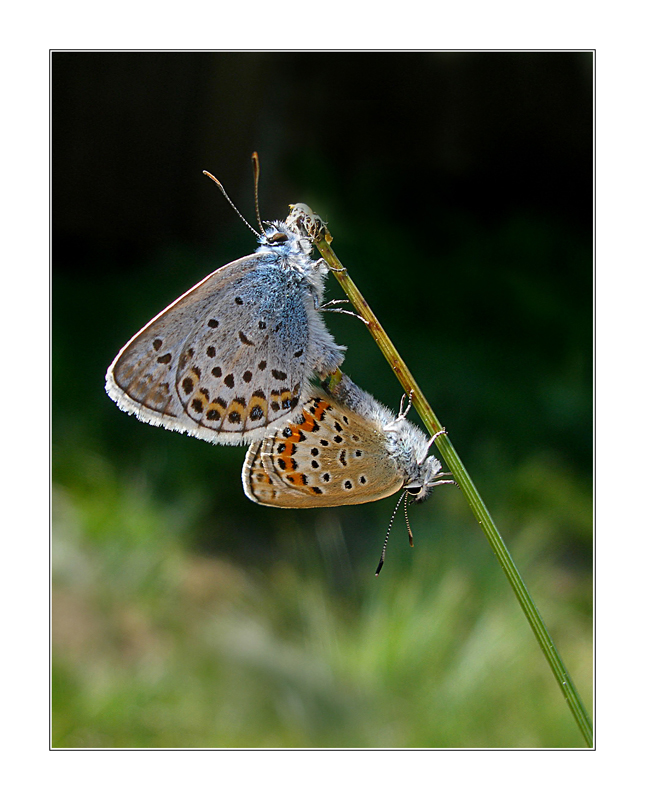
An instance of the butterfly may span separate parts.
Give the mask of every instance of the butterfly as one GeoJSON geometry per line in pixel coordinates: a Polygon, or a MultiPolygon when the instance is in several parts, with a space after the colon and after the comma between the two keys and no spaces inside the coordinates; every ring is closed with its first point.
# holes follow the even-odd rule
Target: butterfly
{"type": "Polygon", "coordinates": [[[258,250],[213,272],[159,313],[121,349],[106,373],[106,392],[122,410],[147,423],[188,434],[214,443],[243,444],[263,437],[269,429],[300,412],[311,391],[310,377],[331,375],[343,361],[345,347],[337,345],[322,320],[321,309],[327,268],[323,260],[313,261],[310,223],[314,213],[304,204],[296,204],[285,221],[277,221],[261,226],[258,250]]]}
{"type": "Polygon", "coordinates": [[[443,473],[441,463],[428,452],[438,434],[430,438],[405,418],[409,407],[397,416],[344,375],[333,390],[317,389],[308,398],[301,411],[279,430],[252,444],[247,451],[242,476],[244,492],[248,498],[262,505],[290,508],[324,507],[367,503],[389,496],[403,488],[414,502],[421,502],[428,498],[436,485],[456,483],[443,473]]]}

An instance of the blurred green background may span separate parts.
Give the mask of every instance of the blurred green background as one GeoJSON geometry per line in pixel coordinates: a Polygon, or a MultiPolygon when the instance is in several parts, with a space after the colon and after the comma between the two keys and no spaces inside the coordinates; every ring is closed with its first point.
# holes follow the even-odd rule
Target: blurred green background
{"type": "MultiPolygon", "coordinates": [[[[53,213],[52,349],[53,421],[53,745],[57,747],[574,747],[584,744],[519,606],[459,490],[447,486],[410,513],[416,548],[410,550],[402,514],[395,521],[384,571],[373,576],[396,497],[366,506],[303,511],[266,509],[246,501],[239,480],[245,449],[215,446],[138,422],[119,411],[103,392],[104,372],[118,350],[151,317],[214,268],[254,250],[254,240],[201,170],[212,170],[247,217],[253,217],[250,153],[258,149],[262,167],[260,198],[263,219],[285,218],[288,203],[306,202],[328,220],[336,249],[420,383],[485,499],[590,712],[592,699],[592,272],[593,56],[589,53],[361,53],[57,52],[52,55],[53,213]]],[[[344,370],[361,386],[396,410],[402,391],[370,337],[357,320],[330,313],[326,323],[348,350],[344,370]]],[[[343,296],[330,276],[327,297],[343,296]]]]}

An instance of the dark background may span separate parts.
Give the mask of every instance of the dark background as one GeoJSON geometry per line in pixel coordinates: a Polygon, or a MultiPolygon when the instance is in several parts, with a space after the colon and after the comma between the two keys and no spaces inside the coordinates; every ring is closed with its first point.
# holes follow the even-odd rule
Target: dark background
{"type": "MultiPolygon", "coordinates": [[[[526,568],[543,556],[552,571],[538,586],[548,598],[555,587],[574,586],[563,599],[582,615],[575,625],[588,636],[590,615],[592,435],[593,55],[581,52],[369,53],[56,52],[52,54],[52,294],[53,476],[67,510],[54,519],[62,543],[74,529],[99,566],[107,556],[95,543],[123,542],[124,559],[131,550],[118,511],[131,523],[124,497],[134,486],[163,520],[174,519],[172,539],[187,557],[228,564],[273,586],[283,586],[271,571],[289,563],[307,586],[315,575],[349,615],[363,606],[362,576],[375,566],[394,501],[330,511],[281,511],[257,507],[244,498],[239,477],[244,449],[217,447],[143,424],[120,413],[103,392],[104,372],[120,347],[159,310],[217,266],[253,251],[256,242],[201,170],[211,170],[253,224],[251,152],[257,149],[261,159],[260,204],[263,219],[285,218],[289,203],[306,202],[328,221],[335,249],[409,365],[469,470],[511,548],[526,568]],[[343,550],[319,575],[316,561],[325,561],[324,531],[334,528],[343,550]],[[307,540],[317,543],[305,558],[299,550],[307,540]]],[[[412,513],[416,548],[406,552],[404,522],[397,520],[383,578],[443,546],[465,571],[475,564],[505,594],[504,578],[458,491],[446,490],[412,513]]],[[[79,683],[89,653],[81,642],[76,660],[70,658],[69,629],[79,630],[69,597],[89,614],[93,599],[72,592],[69,549],[61,545],[58,616],[62,682],[58,696],[62,745],[121,741],[88,728],[77,738],[79,683]]],[[[330,313],[326,323],[348,351],[343,370],[385,404],[397,409],[401,390],[360,322],[330,313]]],[[[402,740],[398,746],[435,746],[431,738],[402,740]]],[[[165,539],[150,532],[149,547],[163,553],[165,539]]],[[[308,737],[279,739],[279,746],[297,746],[308,737]]],[[[327,297],[343,296],[330,276],[327,297]]]]}

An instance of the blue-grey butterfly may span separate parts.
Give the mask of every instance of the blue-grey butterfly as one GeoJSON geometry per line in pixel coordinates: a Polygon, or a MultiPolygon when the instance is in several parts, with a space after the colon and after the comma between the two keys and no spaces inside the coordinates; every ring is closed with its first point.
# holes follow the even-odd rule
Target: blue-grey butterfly
{"type": "Polygon", "coordinates": [[[257,251],[217,269],[159,313],[121,349],[106,373],[106,391],[121,409],[147,423],[185,433],[214,443],[241,444],[261,438],[282,421],[298,415],[311,394],[310,377],[331,375],[343,361],[344,347],[337,345],[322,320],[321,309],[327,268],[323,260],[313,261],[310,222],[314,215],[306,205],[297,204],[284,222],[261,223],[257,251]]]}

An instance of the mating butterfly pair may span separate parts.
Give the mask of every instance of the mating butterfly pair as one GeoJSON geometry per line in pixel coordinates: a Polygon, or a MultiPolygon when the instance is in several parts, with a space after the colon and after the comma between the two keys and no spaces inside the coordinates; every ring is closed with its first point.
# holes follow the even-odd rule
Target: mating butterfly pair
{"type": "Polygon", "coordinates": [[[300,204],[293,207],[286,221],[263,226],[256,252],[217,269],[161,312],[124,346],[106,372],[106,391],[121,409],[150,424],[185,433],[213,443],[236,444],[251,443],[243,467],[243,483],[246,496],[261,504],[282,507],[334,506],[374,501],[404,487],[416,502],[426,499],[433,486],[445,483],[439,461],[429,454],[431,441],[401,413],[396,416],[345,376],[330,391],[314,387],[309,380],[316,375],[323,379],[336,371],[342,362],[345,348],[336,344],[323,321],[321,311],[327,266],[312,259],[311,221],[316,218],[307,206],[300,204]]]}

